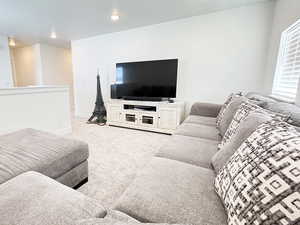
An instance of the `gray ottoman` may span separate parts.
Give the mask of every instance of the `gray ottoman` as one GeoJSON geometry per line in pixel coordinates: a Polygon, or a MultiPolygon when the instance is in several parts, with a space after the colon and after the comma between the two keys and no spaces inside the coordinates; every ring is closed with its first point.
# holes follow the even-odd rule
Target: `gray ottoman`
{"type": "Polygon", "coordinates": [[[74,190],[59,183],[54,180],[36,172],[26,172],[0,185],[0,224],[3,225],[74,225],[76,221],[85,219],[98,218],[103,218],[106,214],[105,209],[96,201],[74,190]]]}
{"type": "Polygon", "coordinates": [[[29,171],[37,171],[60,182],[61,183],[71,187],[76,187],[87,181],[88,175],[88,164],[87,160],[89,155],[88,146],[86,143],[76,140],[68,139],[45,132],[32,129],[25,129],[16,132],[0,136],[0,184],[22,173],[29,171]]]}

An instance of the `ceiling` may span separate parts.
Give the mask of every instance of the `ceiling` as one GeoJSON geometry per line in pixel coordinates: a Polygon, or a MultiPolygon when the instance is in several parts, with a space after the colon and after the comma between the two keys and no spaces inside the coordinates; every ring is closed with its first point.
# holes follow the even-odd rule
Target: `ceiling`
{"type": "Polygon", "coordinates": [[[26,45],[41,42],[59,46],[68,47],[71,40],[79,39],[101,34],[120,31],[141,26],[155,24],[181,18],[204,14],[217,11],[265,1],[269,0],[0,0],[0,34],[14,37],[17,41],[18,45],[26,45]],[[120,20],[114,23],[110,19],[111,13],[116,9],[120,16],[120,20]],[[57,39],[54,40],[50,38],[50,34],[53,29],[57,34],[57,39]]]}

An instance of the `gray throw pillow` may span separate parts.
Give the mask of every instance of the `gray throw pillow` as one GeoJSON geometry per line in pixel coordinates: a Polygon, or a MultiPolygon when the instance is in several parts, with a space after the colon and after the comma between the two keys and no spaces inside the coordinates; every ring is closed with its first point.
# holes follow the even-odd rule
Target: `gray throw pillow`
{"type": "Polygon", "coordinates": [[[254,111],[247,116],[246,119],[241,122],[240,125],[235,133],[220,149],[212,158],[212,166],[217,174],[220,170],[234,153],[247,138],[256,130],[258,126],[267,121],[272,120],[272,119],[271,115],[264,113],[254,111]]]}
{"type": "Polygon", "coordinates": [[[220,121],[219,130],[221,136],[225,136],[224,135],[232,120],[237,110],[241,104],[243,102],[247,102],[249,101],[248,98],[247,98],[243,96],[233,96],[231,101],[226,108],[223,113],[223,115],[220,121]]]}

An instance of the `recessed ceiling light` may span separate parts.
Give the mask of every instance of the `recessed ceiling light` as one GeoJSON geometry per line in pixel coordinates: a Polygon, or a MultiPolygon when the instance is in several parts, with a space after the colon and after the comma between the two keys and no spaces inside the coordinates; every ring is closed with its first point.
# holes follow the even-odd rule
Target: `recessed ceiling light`
{"type": "Polygon", "coordinates": [[[9,38],[9,46],[14,47],[16,46],[15,40],[13,38],[9,38]]]}
{"type": "Polygon", "coordinates": [[[51,37],[52,39],[56,39],[57,37],[55,32],[53,30],[51,33],[51,37]]]}
{"type": "Polygon", "coordinates": [[[119,15],[115,13],[111,15],[111,20],[114,21],[118,21],[120,17],[119,16],[119,15]]]}

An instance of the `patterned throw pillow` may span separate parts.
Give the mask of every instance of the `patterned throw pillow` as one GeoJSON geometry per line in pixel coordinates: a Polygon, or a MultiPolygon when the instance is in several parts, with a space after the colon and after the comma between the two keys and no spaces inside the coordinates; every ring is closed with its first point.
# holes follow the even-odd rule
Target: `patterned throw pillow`
{"type": "Polygon", "coordinates": [[[219,149],[223,147],[235,133],[237,130],[240,124],[251,112],[255,112],[266,113],[270,115],[273,118],[282,119],[280,120],[287,121],[289,117],[290,116],[275,113],[264,109],[257,105],[250,102],[243,102],[238,109],[235,114],[230,124],[223,137],[221,142],[218,147],[219,149]]]}
{"type": "Polygon", "coordinates": [[[222,106],[218,115],[216,119],[216,125],[218,129],[220,126],[221,121],[226,110],[226,109],[231,102],[234,96],[239,96],[243,95],[240,93],[236,93],[238,94],[231,93],[233,94],[230,94],[225,102],[222,106]]]}
{"type": "Polygon", "coordinates": [[[291,126],[286,123],[275,120],[271,120],[259,126],[257,130],[248,138],[232,156],[218,174],[215,180],[215,185],[216,191],[222,200],[227,212],[229,225],[293,225],[300,224],[300,134],[291,126]]]}
{"type": "Polygon", "coordinates": [[[219,127],[218,126],[219,133],[222,137],[224,136],[235,114],[239,107],[243,102],[247,102],[249,101],[246,97],[242,96],[233,96],[230,103],[229,103],[224,111],[223,115],[221,119],[219,127]]]}

